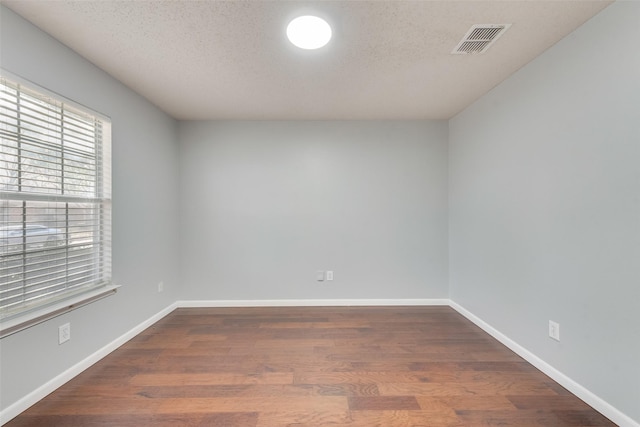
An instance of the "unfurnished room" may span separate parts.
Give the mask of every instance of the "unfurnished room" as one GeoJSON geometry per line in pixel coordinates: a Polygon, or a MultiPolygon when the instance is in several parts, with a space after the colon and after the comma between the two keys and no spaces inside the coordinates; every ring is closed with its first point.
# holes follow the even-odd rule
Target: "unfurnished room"
{"type": "Polygon", "coordinates": [[[429,426],[640,426],[640,51],[640,0],[384,0],[376,1],[0,0],[0,426],[45,426],[394,427],[429,426]]]}

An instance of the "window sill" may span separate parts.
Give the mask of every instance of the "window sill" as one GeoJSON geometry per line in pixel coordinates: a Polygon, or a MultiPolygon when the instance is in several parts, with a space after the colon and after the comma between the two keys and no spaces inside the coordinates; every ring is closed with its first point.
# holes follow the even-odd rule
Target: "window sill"
{"type": "Polygon", "coordinates": [[[115,285],[110,285],[85,293],[76,296],[30,312],[15,317],[0,321],[0,338],[3,338],[58,316],[111,295],[115,294],[119,286],[115,285]]]}

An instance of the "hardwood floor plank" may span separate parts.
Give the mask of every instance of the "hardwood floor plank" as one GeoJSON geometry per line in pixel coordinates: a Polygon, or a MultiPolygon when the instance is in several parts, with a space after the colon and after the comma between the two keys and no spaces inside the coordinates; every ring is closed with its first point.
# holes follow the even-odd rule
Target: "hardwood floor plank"
{"type": "Polygon", "coordinates": [[[208,415],[196,414],[183,414],[123,415],[119,414],[111,415],[67,415],[45,416],[26,416],[11,425],[15,427],[142,427],[146,426],[161,427],[198,427],[205,426],[228,427],[255,427],[257,423],[258,413],[221,413],[208,415]]]}
{"type": "Polygon", "coordinates": [[[493,395],[485,396],[469,395],[471,396],[417,396],[416,398],[422,410],[435,410],[455,412],[457,410],[494,410],[511,411],[517,409],[507,396],[497,396],[493,395]]]}
{"type": "Polygon", "coordinates": [[[265,396],[255,397],[250,396],[240,399],[231,397],[215,398],[176,398],[162,399],[157,413],[173,413],[177,412],[200,413],[242,412],[250,408],[252,412],[267,412],[275,409],[285,412],[289,411],[302,412],[343,412],[348,410],[347,398],[342,396],[330,396],[280,397],[265,396]]]}
{"type": "Polygon", "coordinates": [[[261,412],[256,427],[277,427],[281,426],[294,427],[328,427],[347,426],[351,425],[352,419],[348,411],[301,411],[291,410],[287,408],[280,408],[269,411],[261,412]]]}
{"type": "Polygon", "coordinates": [[[311,349],[318,347],[333,346],[335,343],[333,339],[312,339],[302,338],[300,339],[259,339],[255,341],[254,348],[258,349],[265,348],[276,348],[285,351],[288,349],[311,349]]]}
{"type": "Polygon", "coordinates": [[[311,384],[305,385],[272,385],[258,384],[256,385],[228,385],[165,387],[166,386],[143,387],[139,388],[136,394],[155,399],[160,398],[202,398],[225,397],[301,397],[324,396],[374,396],[379,394],[376,384],[366,384],[360,385],[348,384],[326,385],[311,384]]]}
{"type": "Polygon", "coordinates": [[[572,395],[565,395],[563,396],[508,396],[508,399],[513,403],[516,408],[528,410],[543,407],[553,410],[574,410],[583,411],[591,408],[583,401],[572,395]]]}
{"type": "Polygon", "coordinates": [[[361,330],[364,328],[372,328],[370,322],[363,320],[344,320],[342,321],[304,322],[289,321],[277,323],[269,322],[260,323],[258,328],[265,329],[295,329],[314,330],[333,329],[331,330],[350,329],[357,329],[361,330]]]}
{"type": "Polygon", "coordinates": [[[414,396],[354,396],[348,398],[349,408],[352,411],[360,411],[365,410],[369,411],[374,410],[387,410],[391,411],[402,410],[421,410],[420,406],[414,396]]]}
{"type": "Polygon", "coordinates": [[[490,381],[478,381],[463,383],[448,382],[442,383],[382,383],[378,384],[378,388],[381,394],[391,396],[404,395],[427,396],[490,396],[529,395],[533,396],[544,395],[551,395],[556,396],[555,392],[545,385],[535,381],[524,380],[520,381],[510,381],[506,382],[490,381]]]}
{"type": "Polygon", "coordinates": [[[465,424],[458,418],[456,414],[450,411],[445,412],[437,411],[390,411],[356,411],[352,412],[350,421],[343,425],[351,427],[433,427],[472,427],[471,425],[465,424]]]}
{"type": "Polygon", "coordinates": [[[199,385],[225,385],[248,384],[292,384],[294,375],[291,373],[280,373],[282,372],[256,374],[252,372],[248,374],[238,373],[216,372],[210,373],[196,373],[174,374],[159,373],[135,375],[130,381],[131,385],[154,386],[199,385]]]}
{"type": "Polygon", "coordinates": [[[40,415],[86,415],[121,414],[150,415],[158,413],[162,402],[158,400],[149,399],[142,396],[128,396],[113,396],[106,398],[103,396],[78,396],[72,399],[45,399],[32,407],[27,412],[40,415]]]}
{"type": "Polygon", "coordinates": [[[586,412],[578,411],[539,410],[539,408],[534,410],[499,411],[485,410],[470,410],[456,411],[457,416],[467,425],[488,425],[522,427],[539,427],[562,426],[572,427],[603,426],[616,426],[603,416],[598,416],[591,411],[586,412]]]}
{"type": "Polygon", "coordinates": [[[601,414],[589,408],[590,409],[578,410],[554,410],[554,412],[557,416],[560,422],[559,425],[578,426],[584,427],[589,426],[605,426],[614,425],[608,419],[601,414]]]}

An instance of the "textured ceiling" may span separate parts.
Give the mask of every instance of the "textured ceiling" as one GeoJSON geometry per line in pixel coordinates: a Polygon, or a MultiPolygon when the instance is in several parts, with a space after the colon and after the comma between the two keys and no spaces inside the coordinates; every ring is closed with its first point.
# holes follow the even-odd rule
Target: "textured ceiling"
{"type": "Polygon", "coordinates": [[[180,119],[441,119],[450,118],[608,5],[609,1],[558,0],[550,1],[218,1],[2,1],[5,5],[91,61],[174,117],[180,119]],[[326,47],[316,51],[305,51],[290,45],[285,36],[286,24],[300,14],[316,14],[325,18],[333,27],[334,36],[326,47]],[[486,53],[475,55],[451,55],[452,50],[473,24],[513,24],[486,53]]]}

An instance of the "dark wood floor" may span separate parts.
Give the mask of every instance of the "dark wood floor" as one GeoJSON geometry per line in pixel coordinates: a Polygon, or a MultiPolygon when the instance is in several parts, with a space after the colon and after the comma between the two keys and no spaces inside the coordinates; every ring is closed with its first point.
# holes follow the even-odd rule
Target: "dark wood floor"
{"type": "Polygon", "coordinates": [[[610,426],[615,425],[448,307],[392,307],[308,308],[254,308],[178,309],[10,422],[6,426],[115,426],[120,427],[175,426],[352,426],[610,426]]]}

